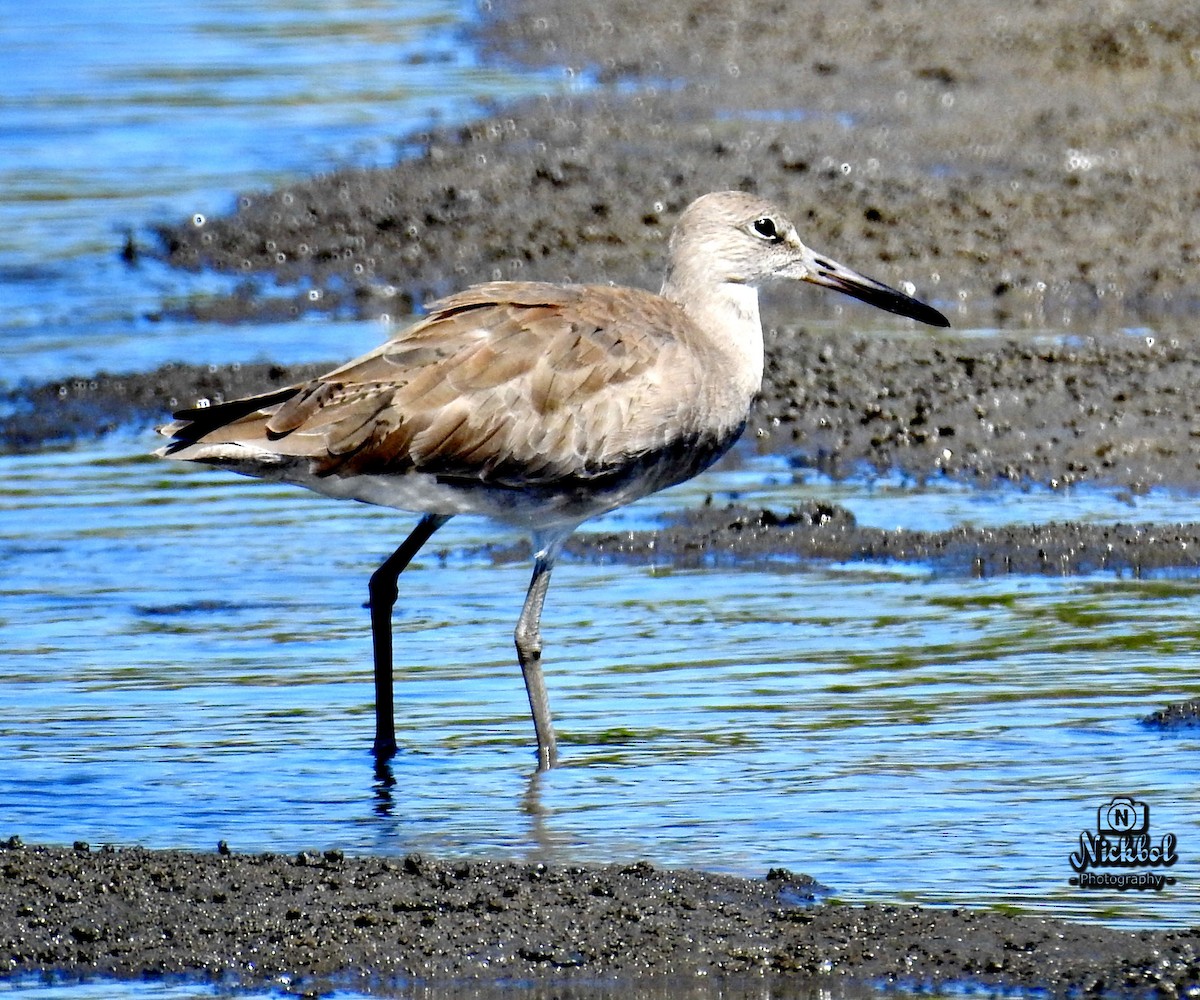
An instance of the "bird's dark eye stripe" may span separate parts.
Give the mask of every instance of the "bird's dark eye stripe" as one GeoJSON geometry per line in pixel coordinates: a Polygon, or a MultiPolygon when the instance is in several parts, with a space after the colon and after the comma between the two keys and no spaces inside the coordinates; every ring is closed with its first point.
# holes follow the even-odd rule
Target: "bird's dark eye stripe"
{"type": "Polygon", "coordinates": [[[766,239],[778,242],[781,238],[777,230],[774,220],[768,217],[763,217],[754,221],[753,228],[756,233],[766,239]]]}

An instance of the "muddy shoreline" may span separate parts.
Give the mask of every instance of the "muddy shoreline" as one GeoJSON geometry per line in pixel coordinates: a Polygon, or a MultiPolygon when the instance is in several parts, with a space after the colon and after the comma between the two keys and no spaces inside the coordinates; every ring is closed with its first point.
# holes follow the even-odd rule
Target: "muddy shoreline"
{"type": "MultiPolygon", "coordinates": [[[[493,57],[585,75],[595,88],[518,103],[468,126],[407,137],[416,155],[392,170],[344,171],[241,197],[227,217],[183,220],[123,249],[132,266],[147,253],[186,268],[215,268],[243,276],[237,295],[187,303],[189,315],[234,322],[323,310],[338,315],[403,317],[414,305],[476,280],[513,277],[656,284],[668,230],[684,204],[707,190],[743,187],[787,203],[811,245],[893,285],[908,281],[972,336],[929,336],[832,298],[784,292],[765,301],[769,372],[748,432],[753,442],[834,477],[881,469],[975,483],[1097,484],[1127,494],[1200,485],[1200,417],[1192,398],[1199,367],[1195,164],[1200,148],[1200,20],[1178,3],[1009,5],[848,0],[799,6],[748,0],[731,9],[696,0],[634,5],[627,0],[490,0],[471,41],[493,57]]],[[[625,995],[635,986],[673,996],[860,991],[882,985],[1047,989],[1056,994],[1190,996],[1200,983],[1200,930],[1130,932],[986,911],[808,903],[805,877],[778,872],[758,882],[636,866],[561,868],[426,859],[346,858],[335,852],[284,856],[27,847],[0,848],[0,972],[190,978],[319,993],[340,984],[381,989],[405,980],[474,992],[517,982],[540,994],[625,995]]],[[[1200,525],[1021,525],[1001,532],[870,533],[837,508],[763,512],[712,508],[650,536],[590,539],[586,558],[636,558],[647,542],[680,558],[920,558],[957,573],[1194,570],[1200,525]]],[[[176,406],[269,389],[329,366],[173,367],[149,373],[92,374],[3,390],[0,448],[31,451],[162,418],[176,406]]],[[[1147,725],[1194,725],[1197,705],[1167,706],[1147,725]]]]}
{"type": "MultiPolygon", "coordinates": [[[[1200,481],[1200,414],[1190,402],[1190,387],[1200,382],[1200,351],[1178,337],[1154,342],[1126,335],[1071,344],[1032,341],[1029,337],[953,339],[893,331],[863,334],[779,326],[769,332],[767,372],[745,435],[759,448],[786,455],[797,468],[810,468],[833,477],[899,471],[919,481],[943,477],[984,487],[999,483],[1036,484],[1057,488],[1092,482],[1137,496],[1159,486],[1192,491],[1200,481]]],[[[0,391],[7,414],[0,417],[0,446],[19,452],[88,438],[131,424],[146,426],[165,420],[173,409],[267,390],[315,376],[336,364],[333,358],[327,364],[206,366],[171,364],[149,373],[119,374],[99,373],[0,391]]]]}
{"type": "Polygon", "coordinates": [[[1061,921],[972,910],[814,903],[824,890],[805,876],[775,868],[759,879],[659,869],[648,864],[573,866],[346,856],[335,850],[286,856],[112,849],[26,847],[12,839],[0,852],[0,964],[9,975],[51,970],[70,977],[186,978],[238,987],[273,987],[306,996],[339,987],[407,995],[416,983],[491,995],[654,996],[811,995],[858,996],[873,987],[1001,989],[1026,986],[1091,995],[1182,996],[1200,978],[1200,931],[1127,932],[1061,921]]]}
{"type": "MultiPolygon", "coordinates": [[[[250,294],[260,274],[303,280],[323,290],[320,307],[393,313],[471,281],[509,277],[605,281],[655,287],[670,226],[686,203],[710,189],[749,188],[789,206],[809,245],[894,285],[908,280],[958,326],[1127,326],[1139,321],[1194,316],[1200,300],[1193,277],[1200,255],[1192,224],[1200,199],[1191,177],[1200,138],[1193,91],[1200,78],[1200,24],[1179,4],[1160,0],[1131,9],[1118,5],[1056,3],[1004,12],[973,0],[882,5],[868,0],[813,4],[794,11],[770,0],[744,0],[729,12],[697,0],[652,5],[609,0],[582,8],[568,0],[489,0],[473,41],[499,57],[598,81],[596,88],[517,103],[466,127],[434,129],[409,138],[416,157],[394,170],[348,170],[263,192],[245,192],[230,216],[163,227],[169,259],[181,266],[215,266],[247,277],[250,294]]],[[[802,296],[804,316],[834,306],[802,296]]]]}

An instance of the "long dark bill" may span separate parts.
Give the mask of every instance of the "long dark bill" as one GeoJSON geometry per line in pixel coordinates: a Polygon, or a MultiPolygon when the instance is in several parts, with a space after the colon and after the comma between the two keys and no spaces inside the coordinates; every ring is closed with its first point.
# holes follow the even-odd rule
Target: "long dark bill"
{"type": "Polygon", "coordinates": [[[814,254],[803,280],[839,291],[888,312],[908,317],[935,327],[950,327],[950,322],[938,310],[916,299],[827,258],[814,254]]]}

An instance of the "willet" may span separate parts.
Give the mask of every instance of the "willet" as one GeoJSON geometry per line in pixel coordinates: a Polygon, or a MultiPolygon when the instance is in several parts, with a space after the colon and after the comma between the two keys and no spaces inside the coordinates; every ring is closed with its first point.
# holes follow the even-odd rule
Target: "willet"
{"type": "Polygon", "coordinates": [[[950,325],[939,311],[808,249],[780,208],[757,196],[725,191],[701,196],[684,211],[670,237],[667,273],[659,294],[623,287],[502,281],[478,285],[434,303],[424,318],[367,354],[315,380],[251,397],[180,411],[161,432],[173,440],[158,455],[214,465],[255,477],[298,484],[318,492],[423,514],[413,532],[371,576],[369,587],[376,701],[375,753],[379,759],[394,755],[392,617],[400,574],[434,532],[455,514],[483,514],[531,532],[534,572],[514,634],[535,728],[539,771],[556,764],[557,750],[541,662],[540,619],[552,569],[566,539],[584,520],[693,477],[728,450],[741,433],[762,380],[764,351],[758,301],[758,287],[775,279],[798,279],[844,292],[882,309],[940,327],[950,325]]]}

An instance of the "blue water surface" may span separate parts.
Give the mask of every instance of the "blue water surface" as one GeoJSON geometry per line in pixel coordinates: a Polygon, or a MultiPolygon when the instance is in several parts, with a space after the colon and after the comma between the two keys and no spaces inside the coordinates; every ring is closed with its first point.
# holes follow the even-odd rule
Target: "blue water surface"
{"type": "Polygon", "coordinates": [[[520,74],[481,63],[463,39],[464,26],[475,14],[470,0],[404,0],[400,2],[293,3],[288,0],[200,0],[196,2],[51,0],[40,4],[9,4],[0,20],[0,192],[0,290],[0,339],[5,359],[0,382],[97,371],[141,371],[172,359],[211,363],[266,357],[284,361],[333,357],[365,349],[378,335],[361,324],[330,322],[224,328],[149,318],[188,296],[230,287],[232,278],[174,272],[146,257],[132,267],[120,257],[126,239],[153,246],[152,224],[231,211],[238,194],[342,166],[388,165],[396,161],[403,139],[422,128],[476,116],[484,103],[557,88],[556,75],[520,74]]]}

